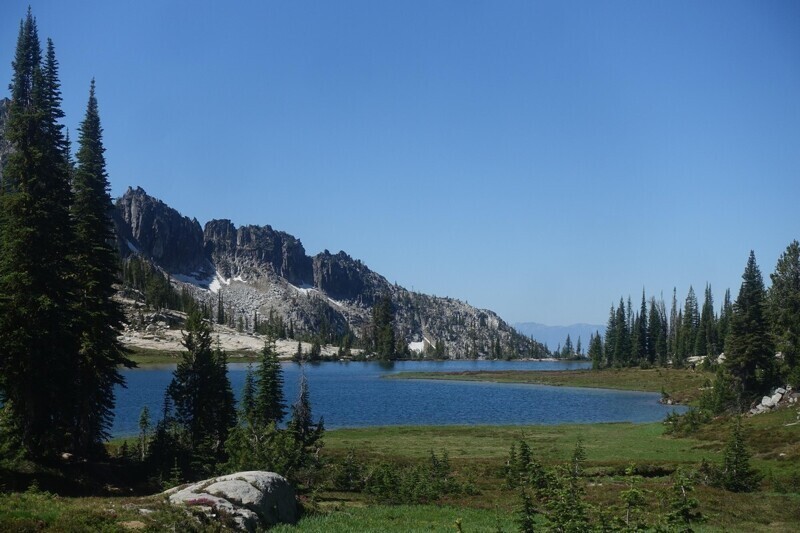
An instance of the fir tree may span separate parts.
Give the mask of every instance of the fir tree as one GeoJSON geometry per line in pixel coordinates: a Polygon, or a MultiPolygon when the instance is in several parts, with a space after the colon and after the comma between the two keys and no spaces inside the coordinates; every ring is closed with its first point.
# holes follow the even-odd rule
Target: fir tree
{"type": "Polygon", "coordinates": [[[743,276],[743,280],[739,294],[733,306],[725,363],[733,375],[740,380],[745,396],[753,396],[767,391],[772,384],[774,365],[774,351],[765,312],[766,296],[762,277],[756,262],[754,253],[751,251],[743,276]]]}
{"type": "Polygon", "coordinates": [[[139,427],[139,443],[140,461],[144,462],[147,456],[148,451],[149,435],[151,425],[150,414],[147,405],[145,405],[140,413],[138,425],[139,427]]]}
{"type": "Polygon", "coordinates": [[[771,319],[772,331],[776,340],[777,348],[783,355],[787,375],[790,377],[790,383],[796,387],[800,387],[800,243],[795,239],[778,260],[775,271],[771,276],[772,285],[769,291],[769,315],[771,319]]]}
{"type": "Polygon", "coordinates": [[[604,350],[606,366],[613,367],[617,333],[616,318],[617,316],[615,307],[613,303],[610,309],[608,322],[606,328],[604,350]]]}
{"type": "Polygon", "coordinates": [[[699,321],[699,326],[694,347],[695,355],[702,356],[708,356],[714,358],[719,354],[719,348],[717,338],[718,330],[714,313],[713,298],[710,285],[708,283],[705,289],[705,297],[699,321]]]}
{"type": "Polygon", "coordinates": [[[396,343],[394,328],[394,312],[392,302],[389,295],[384,295],[378,301],[373,308],[372,319],[374,346],[376,356],[381,359],[394,359],[396,343]]]}
{"type": "Polygon", "coordinates": [[[690,286],[685,302],[679,339],[679,350],[676,362],[678,366],[682,366],[688,356],[693,355],[696,337],[699,326],[699,309],[696,296],[692,286],[690,286]]]}
{"type": "Polygon", "coordinates": [[[646,302],[644,288],[642,294],[642,298],[639,313],[636,319],[635,325],[637,342],[635,346],[636,352],[636,358],[639,362],[648,360],[648,327],[646,302]]]}
{"type": "Polygon", "coordinates": [[[196,312],[189,315],[186,325],[187,330],[182,341],[187,350],[173,374],[173,378],[167,389],[167,394],[174,404],[175,419],[187,437],[189,453],[195,461],[199,459],[212,461],[222,459],[223,446],[230,429],[235,423],[235,404],[227,373],[227,359],[221,350],[212,348],[211,326],[196,312]]]}
{"type": "Polygon", "coordinates": [[[646,334],[647,340],[647,354],[646,358],[649,363],[654,364],[659,359],[658,348],[658,342],[662,329],[662,318],[656,302],[655,297],[651,297],[648,317],[648,321],[646,334]]]}
{"type": "Polygon", "coordinates": [[[256,373],[256,390],[254,410],[254,422],[259,425],[266,425],[272,422],[277,424],[282,421],[286,413],[286,404],[284,403],[282,370],[275,351],[272,340],[268,340],[263,348],[261,363],[256,373]]]}
{"type": "Polygon", "coordinates": [[[678,345],[678,331],[680,323],[678,319],[677,300],[677,291],[674,286],[668,327],[667,346],[668,356],[673,362],[677,359],[678,345]]]}
{"type": "Polygon", "coordinates": [[[631,353],[631,344],[629,323],[628,316],[626,313],[624,301],[621,297],[617,311],[615,323],[615,329],[614,363],[623,366],[627,366],[630,361],[631,353]]]}
{"type": "Polygon", "coordinates": [[[718,334],[717,336],[721,345],[720,347],[723,352],[727,350],[727,340],[730,328],[730,319],[733,313],[733,307],[731,297],[730,289],[726,289],[718,323],[718,334]]]}
{"type": "Polygon", "coordinates": [[[749,465],[750,455],[746,447],[741,430],[741,421],[738,417],[732,429],[730,438],[724,452],[721,482],[724,488],[732,492],[750,492],[758,488],[762,476],[749,465]]]}
{"type": "Polygon", "coordinates": [[[598,369],[602,367],[603,363],[603,349],[601,337],[598,331],[590,337],[588,356],[592,363],[593,369],[598,369]]]}
{"type": "Polygon", "coordinates": [[[41,456],[72,449],[75,426],[75,409],[71,401],[78,340],[73,318],[74,300],[73,274],[67,260],[72,243],[72,231],[69,215],[70,192],[66,142],[58,121],[61,117],[57,69],[52,44],[48,45],[48,56],[44,67],[36,22],[29,11],[20,28],[13,68],[10,108],[6,125],[6,138],[15,146],[3,171],[3,193],[0,197],[0,343],[4,352],[0,364],[1,387],[10,423],[17,433],[23,448],[34,455],[41,456]]]}
{"type": "Polygon", "coordinates": [[[304,369],[301,369],[301,373],[298,399],[292,406],[292,413],[290,421],[288,425],[288,429],[293,435],[299,447],[305,451],[304,455],[307,457],[311,449],[315,447],[322,436],[324,429],[324,425],[321,418],[316,424],[313,421],[308,384],[304,369]]]}
{"type": "Polygon", "coordinates": [[[252,423],[255,410],[255,395],[256,391],[255,386],[255,379],[251,364],[248,364],[245,376],[245,381],[243,386],[242,395],[239,407],[239,418],[248,422],[248,423],[252,423]]]}
{"type": "Polygon", "coordinates": [[[692,523],[702,522],[704,519],[702,513],[696,509],[699,507],[699,501],[691,495],[694,490],[694,482],[690,475],[681,469],[678,469],[673,476],[673,482],[671,490],[670,506],[672,510],[667,516],[667,523],[681,529],[679,531],[688,533],[693,531],[691,527],[692,523]]]}
{"type": "Polygon", "coordinates": [[[106,438],[113,418],[114,400],[114,387],[125,382],[118,369],[121,365],[129,367],[135,366],[125,355],[125,351],[118,338],[122,330],[124,315],[119,304],[112,299],[119,260],[116,249],[112,245],[114,234],[109,214],[113,210],[106,171],[102,133],[95,92],[95,83],[92,79],[85,118],[79,129],[79,146],[73,184],[73,202],[71,210],[75,235],[71,259],[79,275],[75,281],[77,288],[76,314],[79,321],[80,341],[74,404],[77,409],[75,440],[75,449],[87,449],[106,438]]]}

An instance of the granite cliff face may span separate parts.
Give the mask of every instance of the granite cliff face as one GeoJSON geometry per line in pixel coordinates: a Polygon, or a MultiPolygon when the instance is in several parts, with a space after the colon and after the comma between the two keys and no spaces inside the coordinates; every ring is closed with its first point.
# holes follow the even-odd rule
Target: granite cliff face
{"type": "Polygon", "coordinates": [[[310,284],[313,280],[311,259],[306,256],[302,243],[294,237],[286,233],[273,230],[270,226],[243,226],[237,229],[230,220],[212,220],[206,224],[203,234],[207,256],[211,259],[223,277],[229,278],[246,272],[255,276],[264,267],[270,267],[273,273],[298,286],[310,284]]]}
{"type": "Polygon", "coordinates": [[[160,201],[148,195],[140,188],[134,189],[130,188],[116,203],[116,216],[117,234],[121,241],[120,251],[124,258],[132,252],[141,253],[169,273],[212,273],[213,269],[205,254],[203,232],[197,220],[182,216],[176,211],[160,201]]]}
{"type": "Polygon", "coordinates": [[[184,216],[139,188],[129,188],[117,202],[114,216],[120,250],[123,257],[138,253],[169,274],[173,283],[189,290],[213,309],[223,300],[228,316],[241,317],[247,329],[252,328],[252,317],[278,316],[298,333],[328,332],[329,337],[336,338],[348,332],[361,336],[368,330],[373,304],[384,295],[389,295],[394,306],[396,333],[414,350],[440,346],[452,358],[523,354],[542,355],[540,346],[519,334],[491,311],[477,309],[457,300],[415,293],[393,284],[344,252],[332,254],[328,250],[309,258],[299,239],[268,226],[236,226],[229,220],[212,220],[202,229],[197,221],[184,216]]]}

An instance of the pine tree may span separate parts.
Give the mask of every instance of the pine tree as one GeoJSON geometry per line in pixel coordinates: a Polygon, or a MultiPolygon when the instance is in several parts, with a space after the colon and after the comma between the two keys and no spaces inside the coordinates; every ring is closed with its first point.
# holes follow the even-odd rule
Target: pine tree
{"type": "Polygon", "coordinates": [[[774,377],[774,351],[766,317],[766,296],[762,277],[756,262],[754,253],[751,251],[743,276],[743,280],[739,294],[733,306],[725,363],[733,375],[740,380],[745,396],[754,396],[768,391],[774,377]]]}
{"type": "Polygon", "coordinates": [[[749,465],[750,455],[745,444],[741,429],[741,420],[737,418],[732,430],[731,435],[724,452],[721,483],[724,488],[732,492],[750,492],[758,488],[758,484],[761,479],[761,475],[749,465]]]}
{"type": "Polygon", "coordinates": [[[719,349],[717,337],[718,331],[716,318],[714,314],[713,299],[710,285],[707,284],[705,290],[705,297],[699,321],[699,325],[695,342],[694,349],[695,355],[702,356],[708,356],[714,358],[719,354],[719,349]]]}
{"type": "Polygon", "coordinates": [[[310,453],[312,448],[316,445],[322,436],[324,429],[324,425],[321,418],[316,424],[313,421],[308,384],[304,369],[301,369],[301,373],[298,399],[292,406],[292,415],[288,425],[288,429],[293,435],[299,447],[304,450],[306,456],[310,453]]]}
{"type": "Polygon", "coordinates": [[[679,324],[677,306],[677,291],[674,286],[668,328],[667,348],[669,360],[670,358],[674,363],[677,359],[678,345],[678,334],[679,324]]]}
{"type": "Polygon", "coordinates": [[[613,366],[614,362],[617,332],[617,324],[616,319],[617,315],[615,306],[612,304],[610,309],[608,322],[606,328],[604,342],[605,366],[613,366]]]}
{"type": "Polygon", "coordinates": [[[139,428],[139,443],[140,461],[144,462],[147,456],[148,451],[149,435],[151,426],[150,413],[146,404],[141,410],[138,424],[139,428]]]}
{"type": "Polygon", "coordinates": [[[252,423],[255,410],[255,395],[256,391],[255,386],[255,379],[251,364],[248,364],[245,376],[245,381],[243,386],[242,395],[239,408],[240,413],[239,418],[248,422],[248,423],[252,423]]]}
{"type": "Polygon", "coordinates": [[[74,404],[77,409],[76,432],[74,436],[76,450],[99,446],[102,439],[106,438],[113,418],[114,400],[114,387],[125,382],[118,369],[120,365],[131,367],[135,364],[127,358],[123,347],[118,338],[122,330],[124,315],[120,306],[112,299],[119,260],[116,249],[112,245],[114,234],[109,214],[113,208],[110,196],[102,140],[102,132],[95,93],[95,83],[92,79],[85,118],[79,129],[79,146],[73,184],[73,202],[71,210],[75,236],[71,258],[76,272],[81,273],[75,281],[78,291],[75,311],[79,321],[80,341],[74,404]]]}
{"type": "Polygon", "coordinates": [[[800,388],[800,243],[794,239],[779,259],[774,272],[771,276],[772,285],[769,291],[769,308],[773,334],[777,342],[777,348],[783,355],[786,371],[792,385],[800,388]]]}
{"type": "Polygon", "coordinates": [[[394,328],[394,312],[392,302],[389,295],[383,295],[373,307],[372,319],[374,346],[376,356],[381,359],[394,359],[396,343],[394,328]]]}
{"type": "Polygon", "coordinates": [[[588,355],[589,358],[592,362],[592,368],[597,369],[601,368],[603,364],[603,352],[602,341],[599,332],[597,332],[590,336],[588,355]]]}
{"type": "Polygon", "coordinates": [[[680,348],[677,361],[678,365],[682,366],[688,356],[693,355],[696,337],[699,326],[699,309],[696,296],[692,286],[690,286],[685,302],[682,318],[680,341],[680,348]]]}
{"type": "Polygon", "coordinates": [[[726,289],[726,290],[718,322],[718,334],[717,336],[721,345],[720,347],[724,353],[727,349],[727,342],[730,326],[730,321],[733,311],[730,289],[726,289]]]}
{"type": "Polygon", "coordinates": [[[72,313],[74,306],[73,274],[67,258],[72,244],[72,231],[69,215],[70,193],[68,164],[62,127],[58,122],[62,115],[56,62],[51,42],[48,46],[48,55],[44,66],[36,23],[29,10],[20,28],[13,68],[10,109],[6,125],[6,138],[15,146],[3,171],[3,193],[0,198],[0,338],[3,354],[0,364],[1,388],[10,422],[26,451],[40,457],[70,449],[74,433],[74,407],[70,401],[76,363],[77,341],[72,313]]]}
{"type": "Polygon", "coordinates": [[[658,346],[658,342],[662,329],[661,322],[662,318],[656,303],[655,297],[651,297],[648,317],[649,317],[646,334],[647,338],[647,361],[651,364],[655,364],[658,359],[659,361],[658,346]]]}
{"type": "Polygon", "coordinates": [[[644,289],[643,288],[640,309],[635,322],[636,328],[636,339],[637,341],[635,346],[636,352],[636,359],[640,362],[648,360],[648,326],[646,302],[644,289]]]}
{"type": "Polygon", "coordinates": [[[282,370],[275,351],[272,339],[266,341],[262,353],[261,363],[256,373],[256,390],[254,410],[254,422],[258,425],[266,425],[272,422],[276,424],[282,421],[286,413],[286,404],[284,403],[282,370]]]}
{"type": "Polygon", "coordinates": [[[614,359],[614,364],[625,366],[629,365],[631,354],[631,344],[629,323],[628,316],[626,313],[624,301],[620,297],[620,303],[617,312],[615,323],[616,330],[615,333],[614,359]]]}
{"type": "Polygon", "coordinates": [[[227,359],[221,350],[212,348],[211,325],[196,312],[188,315],[183,343],[187,350],[174,372],[166,394],[174,404],[175,419],[187,437],[188,451],[193,460],[220,460],[224,444],[229,431],[235,423],[235,408],[234,399],[227,373],[227,359]]]}
{"type": "Polygon", "coordinates": [[[574,350],[570,335],[568,333],[567,335],[564,346],[561,351],[561,358],[572,358],[574,355],[574,350]]]}

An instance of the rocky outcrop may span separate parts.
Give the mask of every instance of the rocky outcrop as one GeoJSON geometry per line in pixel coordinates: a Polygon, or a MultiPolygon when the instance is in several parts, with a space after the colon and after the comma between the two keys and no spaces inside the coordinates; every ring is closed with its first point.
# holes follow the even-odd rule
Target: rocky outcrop
{"type": "Polygon", "coordinates": [[[349,255],[342,251],[335,255],[326,250],[313,258],[313,277],[314,287],[324,292],[335,300],[356,302],[371,307],[382,294],[389,291],[389,285],[384,278],[378,276],[364,265],[361,261],[354,260],[349,255]]]}
{"type": "Polygon", "coordinates": [[[253,273],[266,266],[270,267],[275,274],[298,286],[310,284],[313,278],[310,259],[306,255],[305,250],[300,240],[286,233],[273,230],[271,226],[259,226],[249,225],[236,228],[230,220],[212,220],[206,224],[204,231],[206,252],[223,276],[232,277],[244,273],[253,273]]]}
{"type": "Polygon", "coordinates": [[[793,406],[797,404],[800,399],[800,393],[793,392],[792,387],[787,385],[785,388],[783,387],[776,388],[771,394],[763,397],[759,403],[753,405],[749,412],[750,415],[762,414],[783,406],[793,406]]]}
{"type": "Polygon", "coordinates": [[[294,489],[283,477],[275,473],[260,471],[246,471],[209,479],[185,486],[173,488],[164,493],[172,504],[185,506],[193,511],[202,512],[210,519],[233,521],[234,526],[239,530],[251,532],[281,523],[294,524],[299,518],[294,489]]]}
{"type": "Polygon", "coordinates": [[[179,274],[208,274],[212,269],[205,255],[204,247],[203,232],[197,220],[182,216],[179,212],[147,194],[142,188],[129,188],[123,196],[117,200],[115,218],[121,254],[125,257],[132,252],[139,253],[170,273],[179,274]]]}
{"type": "Polygon", "coordinates": [[[3,170],[5,166],[12,149],[11,143],[5,139],[5,125],[7,120],[10,107],[10,100],[6,98],[0,98],[0,183],[2,180],[3,170]]]}

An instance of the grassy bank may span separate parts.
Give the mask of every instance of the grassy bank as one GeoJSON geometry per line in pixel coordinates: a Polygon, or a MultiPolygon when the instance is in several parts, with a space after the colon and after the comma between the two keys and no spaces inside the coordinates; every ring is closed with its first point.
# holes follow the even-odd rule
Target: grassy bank
{"type": "Polygon", "coordinates": [[[664,392],[679,403],[690,404],[698,399],[706,382],[713,380],[713,374],[698,370],[662,368],[645,369],[633,368],[623,369],[538,371],[474,371],[452,372],[406,372],[390,375],[387,379],[421,379],[483,381],[503,383],[524,383],[558,386],[586,387],[651,392],[664,392]]]}

